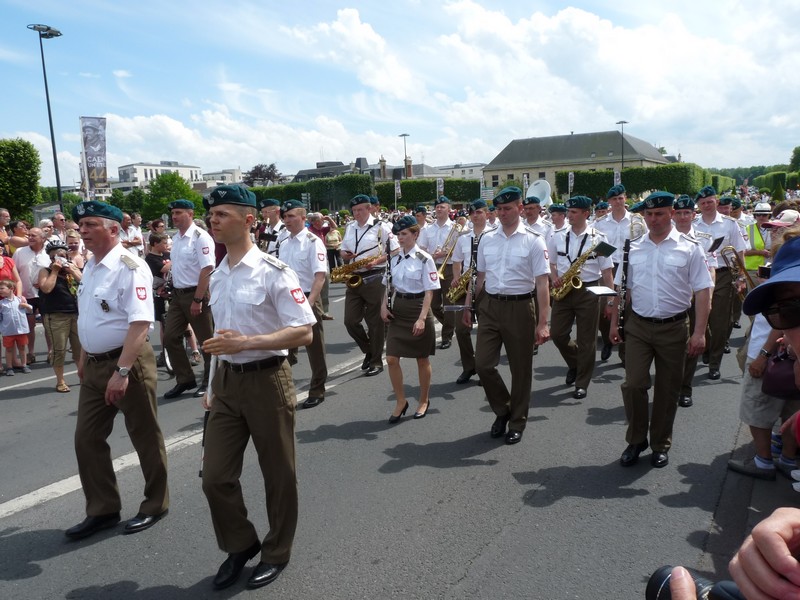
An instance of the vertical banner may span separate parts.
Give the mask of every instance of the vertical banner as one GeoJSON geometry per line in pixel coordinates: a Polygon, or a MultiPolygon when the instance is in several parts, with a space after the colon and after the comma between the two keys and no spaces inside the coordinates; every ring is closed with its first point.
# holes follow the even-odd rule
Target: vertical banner
{"type": "Polygon", "coordinates": [[[107,182],[106,153],[106,119],[101,117],[80,117],[82,152],[84,160],[84,171],[87,176],[87,191],[92,192],[98,187],[105,187],[107,182]]]}
{"type": "Polygon", "coordinates": [[[621,182],[621,174],[620,172],[615,170],[614,173],[614,177],[613,179],[614,185],[619,185],[621,182]]]}
{"type": "Polygon", "coordinates": [[[574,186],[574,172],[569,172],[568,175],[568,193],[571,197],[574,186]]]}
{"type": "Polygon", "coordinates": [[[444,189],[444,179],[440,177],[436,179],[437,191],[437,197],[443,195],[444,189]]]}
{"type": "Polygon", "coordinates": [[[523,198],[527,197],[527,191],[529,187],[528,173],[524,174],[523,175],[523,198]]]}

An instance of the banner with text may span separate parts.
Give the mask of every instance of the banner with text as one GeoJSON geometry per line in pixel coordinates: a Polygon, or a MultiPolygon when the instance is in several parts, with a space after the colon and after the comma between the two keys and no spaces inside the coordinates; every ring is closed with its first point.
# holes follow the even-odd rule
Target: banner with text
{"type": "Polygon", "coordinates": [[[84,163],[84,171],[86,178],[87,189],[91,191],[99,187],[106,187],[107,181],[106,154],[106,118],[98,117],[80,117],[82,149],[84,163]]]}

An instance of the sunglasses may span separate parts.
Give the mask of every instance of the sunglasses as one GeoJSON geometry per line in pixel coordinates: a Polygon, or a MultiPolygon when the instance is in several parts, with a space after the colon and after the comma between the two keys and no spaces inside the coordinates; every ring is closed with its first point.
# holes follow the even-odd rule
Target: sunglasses
{"type": "Polygon", "coordinates": [[[762,312],[763,315],[771,327],[778,330],[787,330],[796,328],[800,326],[800,299],[781,301],[776,303],[762,312]]]}

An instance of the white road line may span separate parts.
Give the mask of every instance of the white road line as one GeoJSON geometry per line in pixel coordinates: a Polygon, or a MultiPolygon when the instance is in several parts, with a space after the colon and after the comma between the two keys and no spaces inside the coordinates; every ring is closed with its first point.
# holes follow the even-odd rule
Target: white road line
{"type": "MultiPolygon", "coordinates": [[[[7,517],[22,511],[61,497],[82,488],[78,475],[75,475],[43,487],[19,497],[0,504],[0,519],[7,517]]],[[[193,432],[177,434],[165,440],[166,449],[168,454],[201,442],[202,436],[202,430],[193,432]]],[[[359,358],[339,364],[330,371],[329,377],[340,377],[341,381],[326,383],[326,391],[331,389],[346,381],[350,381],[353,377],[345,379],[344,377],[364,360],[359,358]]],[[[139,459],[135,451],[115,459],[112,464],[115,472],[139,465],[139,459]]],[[[308,391],[297,393],[297,401],[301,402],[308,397],[308,391]]],[[[45,381],[53,377],[49,377],[38,380],[30,380],[22,384],[11,387],[18,387],[40,381],[45,381]]]]}
{"type": "MultiPolygon", "coordinates": [[[[38,383],[56,379],[55,375],[50,376],[31,380],[27,379],[17,384],[12,385],[0,388],[0,392],[4,391],[18,388],[35,383],[38,383]]],[[[64,373],[65,376],[76,374],[77,370],[73,371],[69,371],[64,373]]]]}

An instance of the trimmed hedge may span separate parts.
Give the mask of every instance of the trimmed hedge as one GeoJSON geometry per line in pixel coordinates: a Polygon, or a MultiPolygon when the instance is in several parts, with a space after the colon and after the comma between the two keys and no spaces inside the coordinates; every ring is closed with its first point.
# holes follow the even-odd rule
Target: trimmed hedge
{"type": "MultiPolygon", "coordinates": [[[[688,194],[693,195],[706,185],[712,185],[712,175],[700,166],[692,163],[676,163],[657,167],[638,167],[626,168],[623,172],[622,182],[625,186],[628,196],[640,195],[661,189],[676,194],[688,194]]],[[[584,195],[594,198],[605,198],[607,191],[613,184],[613,170],[603,171],[574,171],[575,180],[572,195],[584,195]]],[[[558,171],[556,175],[556,197],[566,197],[568,190],[568,171],[558,171]]],[[[730,182],[729,187],[733,187],[733,178],[721,177],[730,182]]]]}

